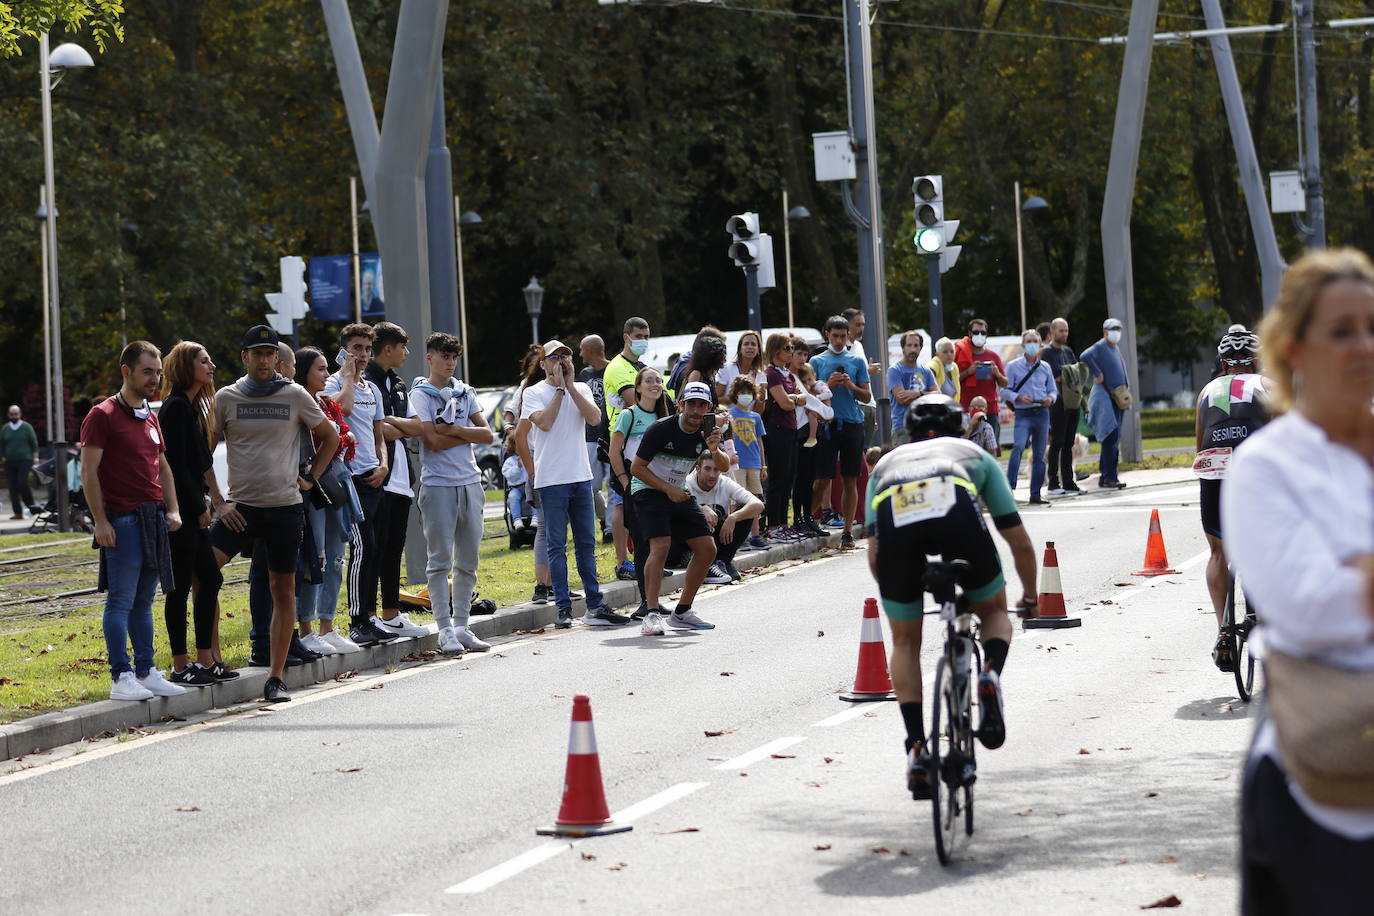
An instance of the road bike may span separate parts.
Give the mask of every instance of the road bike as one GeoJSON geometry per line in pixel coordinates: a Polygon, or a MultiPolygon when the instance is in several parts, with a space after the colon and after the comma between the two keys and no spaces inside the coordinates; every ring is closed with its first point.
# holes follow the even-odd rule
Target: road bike
{"type": "Polygon", "coordinates": [[[1258,665],[1252,642],[1252,633],[1258,622],[1254,611],[1249,607],[1243,591],[1238,585],[1233,574],[1229,582],[1221,632],[1225,636],[1233,663],[1233,671],[1239,697],[1243,702],[1249,702],[1252,696],[1256,669],[1258,665]]]}
{"type": "Polygon", "coordinates": [[[972,702],[981,668],[981,651],[977,637],[977,627],[967,599],[959,585],[970,564],[965,561],[931,562],[922,577],[925,588],[941,606],[937,612],[946,629],[942,654],[937,662],[933,693],[932,720],[927,746],[936,850],[941,865],[950,863],[962,820],[964,834],[971,837],[974,827],[973,783],[976,777],[975,742],[972,702]]]}

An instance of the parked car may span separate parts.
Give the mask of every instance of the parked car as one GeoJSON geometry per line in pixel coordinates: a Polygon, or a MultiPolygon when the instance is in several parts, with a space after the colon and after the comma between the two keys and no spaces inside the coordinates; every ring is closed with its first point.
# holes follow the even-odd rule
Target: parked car
{"type": "Polygon", "coordinates": [[[475,390],[483,415],[494,432],[495,440],[491,445],[474,445],[474,455],[482,475],[482,483],[485,490],[502,490],[504,483],[501,471],[505,425],[503,410],[516,394],[516,386],[479,388],[475,390]]]}

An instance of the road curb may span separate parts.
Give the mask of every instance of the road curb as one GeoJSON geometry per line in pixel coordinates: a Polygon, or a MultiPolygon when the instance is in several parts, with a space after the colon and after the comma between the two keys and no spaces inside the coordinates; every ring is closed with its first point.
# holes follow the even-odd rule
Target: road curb
{"type": "MultiPolygon", "coordinates": [[[[103,700],[0,726],[0,761],[110,734],[179,719],[217,708],[223,708],[261,698],[268,674],[265,668],[241,668],[239,678],[207,688],[191,688],[183,695],[135,702],[103,700]]],[[[299,688],[329,681],[339,675],[395,667],[410,655],[437,649],[437,634],[432,632],[422,637],[404,638],[346,655],[333,655],[299,667],[286,669],[283,679],[289,688],[299,688]]],[[[498,610],[496,615],[473,617],[468,626],[480,638],[506,636],[524,630],[536,630],[551,625],[557,617],[554,604],[537,605],[527,602],[498,610]]],[[[736,555],[736,565],[742,569],[753,569],[816,553],[824,548],[839,545],[838,530],[821,537],[736,555]]],[[[604,602],[614,608],[638,606],[637,586],[633,581],[613,581],[602,585],[604,602]]],[[[686,576],[680,572],[663,577],[664,594],[681,587],[686,576]]],[[[585,600],[574,601],[574,617],[585,613],[585,600]]]]}

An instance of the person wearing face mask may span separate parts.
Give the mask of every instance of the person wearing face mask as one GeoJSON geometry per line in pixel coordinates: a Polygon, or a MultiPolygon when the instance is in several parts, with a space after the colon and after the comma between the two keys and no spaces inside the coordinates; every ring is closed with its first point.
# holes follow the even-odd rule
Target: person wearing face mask
{"type": "Polygon", "coordinates": [[[1127,485],[1118,479],[1119,440],[1124,412],[1132,403],[1123,360],[1118,349],[1122,336],[1122,321],[1109,317],[1103,324],[1103,337],[1082,353],[1080,359],[1093,373],[1094,388],[1089,399],[1089,423],[1101,446],[1098,487],[1105,489],[1122,489],[1127,485]]]}
{"type": "Polygon", "coordinates": [[[894,432],[903,429],[908,405],[925,394],[939,391],[931,371],[918,363],[924,340],[919,332],[913,330],[903,333],[900,339],[902,358],[889,368],[887,377],[891,402],[891,428],[894,432]]]}
{"type": "Polygon", "coordinates": [[[955,344],[947,337],[942,337],[934,343],[934,356],[926,365],[934,380],[937,391],[957,401],[960,401],[960,380],[958,367],[955,361],[955,344]]]}
{"type": "MultiPolygon", "coordinates": [[[[648,352],[650,344],[650,325],[641,317],[629,317],[623,325],[623,346],[621,352],[607,363],[603,375],[603,386],[608,430],[615,430],[620,412],[634,404],[634,396],[632,392],[627,400],[622,398],[621,392],[627,389],[633,391],[638,374],[643,367],[642,357],[648,352]]],[[[624,516],[623,496],[611,489],[607,496],[616,561],[616,578],[620,580],[636,580],[638,571],[628,557],[627,532],[624,516]]]]}
{"type": "Polygon", "coordinates": [[[1030,503],[1034,505],[1050,505],[1041,495],[1045,471],[1045,454],[1050,424],[1049,410],[1059,394],[1050,368],[1041,358],[1041,339],[1037,330],[1029,329],[1022,334],[1023,353],[1009,364],[1007,371],[1009,384],[1001,393],[1015,413],[1014,440],[1007,471],[1009,485],[1014,490],[1018,479],[1021,456],[1028,443],[1033,451],[1030,479],[1030,503]]]}
{"type": "Polygon", "coordinates": [[[26,506],[32,514],[36,514],[33,494],[28,482],[31,468],[38,460],[38,441],[33,426],[23,420],[19,406],[13,404],[8,406],[8,421],[0,430],[0,456],[5,460],[11,504],[13,512],[12,520],[23,519],[23,510],[26,506]]]}
{"type": "MultiPolygon", "coordinates": [[[[737,375],[727,392],[732,440],[734,444],[737,466],[728,470],[730,477],[761,501],[763,496],[763,483],[768,476],[763,460],[763,441],[766,431],[762,418],[755,410],[759,388],[748,375],[737,375]]],[[[758,516],[754,515],[752,533],[757,534],[758,516]]]]}
{"type": "Polygon", "coordinates": [[[969,322],[967,336],[958,341],[955,347],[955,361],[960,377],[960,401],[966,412],[970,409],[972,398],[982,396],[990,407],[987,419],[996,438],[1000,433],[1000,423],[996,412],[999,402],[998,389],[1008,384],[1004,365],[999,355],[986,347],[988,335],[988,325],[985,319],[975,318],[969,322]]]}

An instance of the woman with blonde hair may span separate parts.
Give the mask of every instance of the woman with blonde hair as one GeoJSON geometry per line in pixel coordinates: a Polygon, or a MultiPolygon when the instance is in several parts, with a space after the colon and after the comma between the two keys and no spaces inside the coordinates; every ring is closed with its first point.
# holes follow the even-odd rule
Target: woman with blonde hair
{"type": "Polygon", "coordinates": [[[1374,885],[1374,743],[1367,734],[1374,715],[1374,412],[1374,264],[1358,250],[1312,251],[1289,268],[1272,310],[1261,325],[1260,354],[1271,389],[1271,408],[1282,415],[1248,437],[1230,460],[1221,497],[1222,526],[1232,569],[1258,613],[1265,651],[1267,711],[1257,726],[1246,767],[1242,793],[1242,913],[1368,913],[1374,885]]]}
{"type": "Polygon", "coordinates": [[[219,589],[223,581],[207,535],[211,520],[206,492],[217,494],[211,449],[215,382],[215,366],[203,344],[182,340],[164,357],[162,403],[157,416],[165,441],[166,457],[172,472],[183,524],[168,535],[173,571],[173,588],[164,598],[164,614],[174,665],[169,681],[184,686],[207,686],[239,676],[215,657],[219,589]],[[194,580],[198,586],[193,605],[193,615],[197,662],[190,664],[187,640],[187,604],[194,580]]]}

